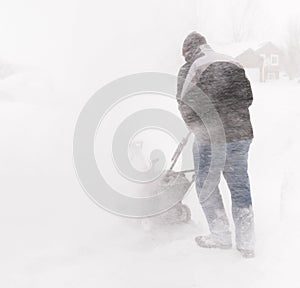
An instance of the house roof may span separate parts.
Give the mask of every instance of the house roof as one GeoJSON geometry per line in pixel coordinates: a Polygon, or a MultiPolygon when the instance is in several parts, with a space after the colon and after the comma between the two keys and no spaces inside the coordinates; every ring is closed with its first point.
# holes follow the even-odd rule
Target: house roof
{"type": "Polygon", "coordinates": [[[230,56],[234,58],[238,57],[249,49],[251,49],[259,54],[265,49],[269,49],[275,51],[279,53],[283,53],[282,52],[276,45],[269,41],[266,42],[261,43],[253,42],[247,42],[235,43],[224,45],[220,45],[216,44],[211,46],[215,49],[215,50],[219,52],[230,56]]]}
{"type": "Polygon", "coordinates": [[[236,57],[235,59],[244,66],[250,68],[259,68],[261,67],[263,63],[263,59],[257,52],[250,48],[249,48],[241,54],[236,57]]]}
{"type": "Polygon", "coordinates": [[[230,56],[234,58],[245,67],[250,68],[261,68],[263,64],[264,60],[260,55],[263,54],[271,54],[275,53],[280,55],[284,54],[282,52],[276,45],[269,41],[269,42],[260,43],[252,42],[246,42],[236,43],[225,45],[213,45],[214,49],[219,52],[230,56]]]}
{"type": "Polygon", "coordinates": [[[262,43],[256,50],[256,52],[260,54],[261,53],[265,53],[271,51],[273,51],[275,53],[281,54],[282,52],[276,45],[271,42],[264,42],[266,43],[262,43]]]}
{"type": "Polygon", "coordinates": [[[234,58],[246,51],[248,49],[257,46],[257,43],[251,42],[243,42],[239,43],[234,43],[223,45],[219,45],[217,44],[212,46],[216,51],[230,56],[234,58]]]}
{"type": "Polygon", "coordinates": [[[258,56],[257,52],[250,48],[248,49],[236,57],[236,59],[238,59],[246,57],[250,57],[254,59],[260,60],[264,60],[263,59],[259,54],[258,56]]]}

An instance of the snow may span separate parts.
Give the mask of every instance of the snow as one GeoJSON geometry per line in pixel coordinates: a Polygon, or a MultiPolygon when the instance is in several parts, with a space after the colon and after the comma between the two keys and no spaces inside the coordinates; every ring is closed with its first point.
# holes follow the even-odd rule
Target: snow
{"type": "MultiPolygon", "coordinates": [[[[285,81],[265,83],[253,83],[254,101],[251,112],[255,135],[251,148],[249,165],[256,223],[257,244],[256,259],[243,260],[235,249],[225,251],[200,249],[194,242],[194,237],[207,231],[207,226],[193,187],[184,201],[192,209],[192,223],[170,226],[147,226],[139,220],[120,218],[101,209],[90,200],[80,186],[73,165],[72,144],[74,128],[79,112],[88,99],[97,89],[121,76],[146,71],[158,71],[175,74],[182,63],[181,44],[187,33],[197,29],[196,0],[187,5],[185,0],[151,1],[115,1],[103,3],[99,1],[25,1],[3,1],[0,11],[1,37],[0,58],[9,66],[1,66],[0,73],[0,171],[1,175],[0,214],[0,287],[17,288],[81,288],[106,287],[138,288],[247,287],[297,287],[300,229],[298,166],[300,162],[299,105],[300,83],[285,81]],[[21,71],[14,67],[28,67],[21,71]]],[[[271,0],[265,0],[267,21],[261,23],[259,36],[265,40],[281,37],[286,23],[277,20],[290,17],[280,11],[295,10],[298,2],[294,0],[279,2],[270,10],[271,0]],[[263,31],[266,22],[272,28],[263,31]]],[[[206,9],[200,12],[206,16],[205,33],[209,42],[219,39],[223,32],[228,15],[221,10],[222,18],[213,17],[217,1],[207,1],[206,9]]],[[[251,47],[251,43],[218,46],[211,44],[217,51],[234,56],[251,47]]],[[[221,188],[228,214],[230,210],[229,192],[223,178],[221,188]]]]}
{"type": "MultiPolygon", "coordinates": [[[[1,144],[1,192],[0,211],[1,235],[0,244],[2,276],[0,280],[1,287],[147,287],[271,287],[293,286],[298,277],[296,264],[300,253],[298,242],[300,236],[299,189],[297,174],[300,159],[298,149],[300,140],[298,135],[300,113],[298,109],[300,84],[282,81],[270,83],[254,83],[255,100],[251,110],[255,136],[251,149],[249,166],[254,204],[257,238],[257,257],[251,260],[242,259],[234,249],[226,251],[200,249],[194,244],[194,237],[208,230],[193,188],[184,201],[192,208],[192,223],[180,225],[144,228],[140,220],[124,219],[107,213],[92,203],[82,190],[76,178],[72,163],[72,134],[77,115],[76,109],[62,105],[49,105],[2,101],[0,107],[2,139],[1,144]]],[[[230,208],[229,194],[223,179],[221,185],[228,213],[230,208]]]]}

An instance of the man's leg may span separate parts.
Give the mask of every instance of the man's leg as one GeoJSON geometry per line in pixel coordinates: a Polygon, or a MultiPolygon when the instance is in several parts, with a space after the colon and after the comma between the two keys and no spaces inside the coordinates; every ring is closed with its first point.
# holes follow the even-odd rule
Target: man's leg
{"type": "Polygon", "coordinates": [[[237,249],[245,252],[246,254],[248,252],[254,256],[255,237],[254,232],[254,218],[253,214],[249,180],[248,173],[248,152],[252,140],[245,140],[242,141],[227,143],[226,156],[226,161],[223,173],[231,193],[232,203],[232,209],[233,219],[235,224],[237,249]]]}
{"type": "MultiPolygon", "coordinates": [[[[211,149],[210,145],[204,145],[198,144],[195,140],[193,148],[194,163],[195,169],[195,181],[197,194],[208,223],[211,234],[208,236],[200,236],[196,238],[196,242],[203,247],[208,247],[229,248],[232,246],[231,235],[229,228],[229,223],[225,211],[221,195],[218,187],[215,188],[214,192],[209,195],[209,191],[202,189],[205,181],[210,169],[211,159],[211,149]]],[[[219,184],[221,172],[220,170],[218,171],[211,171],[214,175],[215,179],[219,184]]]]}

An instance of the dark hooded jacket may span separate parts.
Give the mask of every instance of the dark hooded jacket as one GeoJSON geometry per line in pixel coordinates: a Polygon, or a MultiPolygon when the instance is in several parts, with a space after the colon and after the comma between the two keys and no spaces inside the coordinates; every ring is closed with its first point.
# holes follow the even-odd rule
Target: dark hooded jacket
{"type": "Polygon", "coordinates": [[[205,111],[205,103],[200,98],[200,93],[204,93],[210,100],[218,114],[223,125],[226,139],[226,142],[232,142],[254,138],[248,107],[252,104],[253,98],[250,83],[245,74],[243,67],[233,59],[228,56],[217,53],[207,44],[204,37],[197,33],[193,32],[186,39],[183,46],[183,52],[186,62],[181,68],[178,75],[177,90],[177,100],[179,105],[179,109],[185,122],[195,135],[198,140],[203,143],[210,143],[210,138],[209,133],[201,119],[201,115],[195,111],[193,107],[200,106],[201,111],[205,111]],[[191,89],[189,83],[192,83],[198,89],[191,89]]]}

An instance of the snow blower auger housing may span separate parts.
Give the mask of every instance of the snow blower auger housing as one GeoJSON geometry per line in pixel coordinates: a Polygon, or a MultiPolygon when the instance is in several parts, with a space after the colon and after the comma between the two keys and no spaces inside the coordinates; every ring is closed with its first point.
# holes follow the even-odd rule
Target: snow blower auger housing
{"type": "MultiPolygon", "coordinates": [[[[190,188],[194,181],[194,173],[191,177],[190,181],[186,176],[187,173],[193,173],[194,169],[182,171],[174,171],[173,169],[178,159],[190,136],[191,132],[189,132],[187,136],[182,139],[175,152],[171,160],[172,162],[169,170],[165,171],[158,181],[156,188],[156,193],[159,193],[167,189],[171,189],[175,191],[179,189],[186,194],[190,188]]],[[[173,207],[158,216],[162,221],[168,224],[187,223],[191,218],[191,212],[189,207],[180,201],[180,202],[173,207]]]]}

